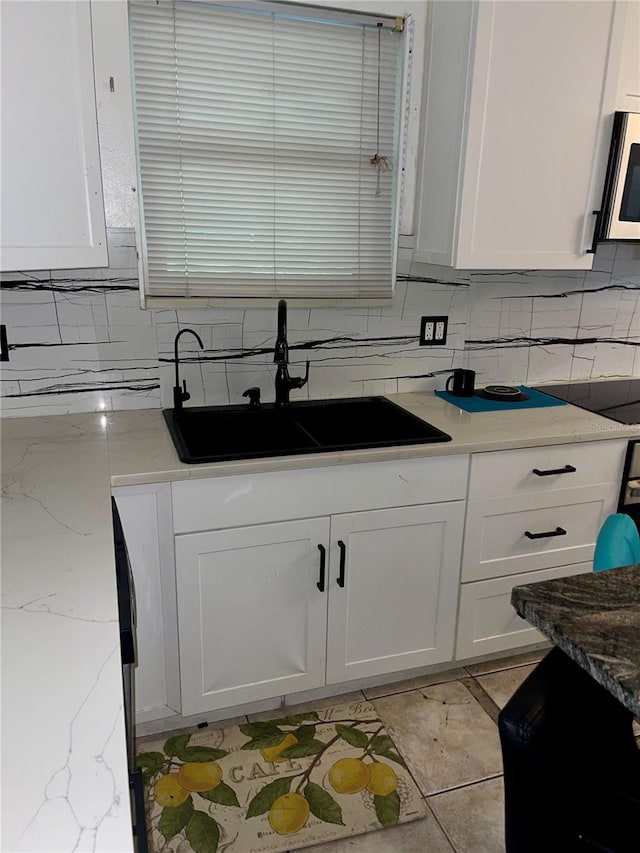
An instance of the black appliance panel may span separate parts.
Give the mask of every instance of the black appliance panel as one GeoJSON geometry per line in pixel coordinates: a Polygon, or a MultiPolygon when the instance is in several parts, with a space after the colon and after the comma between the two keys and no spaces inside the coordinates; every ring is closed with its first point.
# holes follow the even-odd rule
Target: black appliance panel
{"type": "Polygon", "coordinates": [[[536,386],[532,386],[534,389],[556,397],[574,405],[621,423],[630,424],[640,424],[640,379],[632,379],[583,382],[573,382],[536,386]]]}

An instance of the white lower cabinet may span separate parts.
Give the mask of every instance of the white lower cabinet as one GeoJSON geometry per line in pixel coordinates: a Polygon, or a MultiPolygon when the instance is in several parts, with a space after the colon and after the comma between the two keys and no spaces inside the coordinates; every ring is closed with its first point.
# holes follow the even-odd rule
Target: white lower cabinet
{"type": "Polygon", "coordinates": [[[490,653],[510,650],[546,640],[544,636],[518,615],[511,604],[512,587],[592,571],[592,563],[586,562],[571,565],[468,583],[461,586],[456,649],[456,658],[460,660],[490,653]]]}
{"type": "Polygon", "coordinates": [[[449,660],[453,656],[454,624],[465,504],[458,502],[386,509],[180,535],[175,539],[182,710],[184,716],[311,689],[362,677],[388,673],[449,660]]]}
{"type": "Polygon", "coordinates": [[[136,723],[142,723],[174,716],[180,713],[180,690],[173,537],[171,518],[171,485],[167,483],[113,489],[124,533],[132,571],[135,593],[136,642],[135,695],[136,723]]]}
{"type": "Polygon", "coordinates": [[[331,548],[326,681],[330,684],[443,662],[452,659],[457,594],[464,513],[464,502],[445,503],[339,515],[331,518],[331,548]]]}
{"type": "Polygon", "coordinates": [[[457,626],[456,659],[461,660],[501,651],[508,651],[544,640],[543,636],[517,615],[511,604],[511,590],[516,586],[591,571],[596,539],[601,526],[608,515],[615,512],[627,444],[626,440],[603,441],[473,454],[470,473],[457,626]]]}
{"type": "Polygon", "coordinates": [[[322,556],[317,545],[329,542],[329,518],[320,518],[176,536],[176,559],[182,710],[184,716],[313,688],[324,685],[327,596],[317,588],[322,556]]]}

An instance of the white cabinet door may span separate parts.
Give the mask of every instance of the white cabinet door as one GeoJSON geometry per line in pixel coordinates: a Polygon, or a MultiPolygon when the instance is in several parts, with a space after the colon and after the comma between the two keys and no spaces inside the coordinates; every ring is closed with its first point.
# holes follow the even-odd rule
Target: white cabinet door
{"type": "Polygon", "coordinates": [[[40,270],[108,266],[98,143],[89,0],[2,0],[2,73],[1,77],[2,167],[1,270],[40,270]]]}
{"type": "Polygon", "coordinates": [[[618,0],[622,11],[626,13],[624,31],[624,39],[621,58],[617,93],[616,108],[621,111],[640,112],[640,2],[636,0],[618,0]]]}
{"type": "Polygon", "coordinates": [[[452,659],[464,511],[464,502],[447,503],[338,515],[331,518],[331,554],[329,584],[329,613],[327,647],[327,684],[437,663],[452,659]]]}
{"type": "Polygon", "coordinates": [[[511,604],[511,593],[514,586],[532,583],[592,571],[592,563],[582,563],[465,584],[461,585],[456,648],[456,659],[460,660],[492,652],[507,651],[546,640],[544,636],[518,615],[511,604]]]}
{"type": "Polygon", "coordinates": [[[159,485],[130,486],[113,490],[122,524],[131,566],[135,591],[136,665],[134,672],[135,680],[135,710],[137,724],[173,716],[180,712],[180,699],[174,555],[171,516],[170,483],[159,485]]]}
{"type": "Polygon", "coordinates": [[[440,0],[431,5],[423,141],[423,159],[415,260],[469,269],[591,269],[593,257],[588,253],[594,229],[593,210],[599,206],[616,92],[623,22],[614,1],[568,0],[485,0],[474,2],[440,0]]]}
{"type": "Polygon", "coordinates": [[[552,492],[548,494],[534,494],[470,501],[468,505],[461,579],[467,581],[478,580],[592,560],[598,532],[606,517],[614,511],[618,495],[618,486],[604,484],[552,492]]]}
{"type": "Polygon", "coordinates": [[[328,517],[177,536],[175,540],[182,707],[184,716],[318,687],[324,684],[327,594],[318,588],[322,555],[317,545],[326,546],[329,534],[328,517]]]}

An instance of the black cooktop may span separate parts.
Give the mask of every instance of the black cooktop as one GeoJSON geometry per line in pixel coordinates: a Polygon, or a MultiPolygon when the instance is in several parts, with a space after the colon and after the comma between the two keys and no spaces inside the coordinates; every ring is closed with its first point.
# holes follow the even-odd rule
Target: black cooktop
{"type": "Polygon", "coordinates": [[[531,386],[538,390],[577,406],[624,424],[640,424],[640,379],[600,380],[588,382],[570,382],[558,384],[531,386]]]}

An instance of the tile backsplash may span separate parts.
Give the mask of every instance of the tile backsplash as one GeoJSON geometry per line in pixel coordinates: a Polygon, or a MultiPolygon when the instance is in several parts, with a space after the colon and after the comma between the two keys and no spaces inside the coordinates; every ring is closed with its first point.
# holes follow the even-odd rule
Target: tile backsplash
{"type": "MultiPolygon", "coordinates": [[[[528,383],[568,379],[640,376],[640,245],[613,243],[600,245],[592,271],[456,271],[443,267],[411,263],[409,250],[401,250],[395,304],[382,308],[289,308],[288,331],[292,376],[304,372],[304,361],[310,360],[310,382],[303,390],[292,392],[292,398],[386,394],[443,387],[447,371],[460,365],[476,369],[479,385],[491,382],[528,383]],[[421,347],[418,341],[421,315],[448,315],[448,341],[445,347],[421,347]]],[[[2,273],[2,322],[7,328],[9,361],[2,364],[2,416],[171,406],[174,377],[173,342],[177,330],[190,326],[202,336],[203,351],[189,335],[180,339],[181,376],[187,380],[192,405],[238,403],[245,388],[260,385],[264,401],[273,399],[275,370],[272,359],[277,317],[275,309],[139,309],[136,250],[133,229],[109,228],[109,269],[2,273]]]]}

